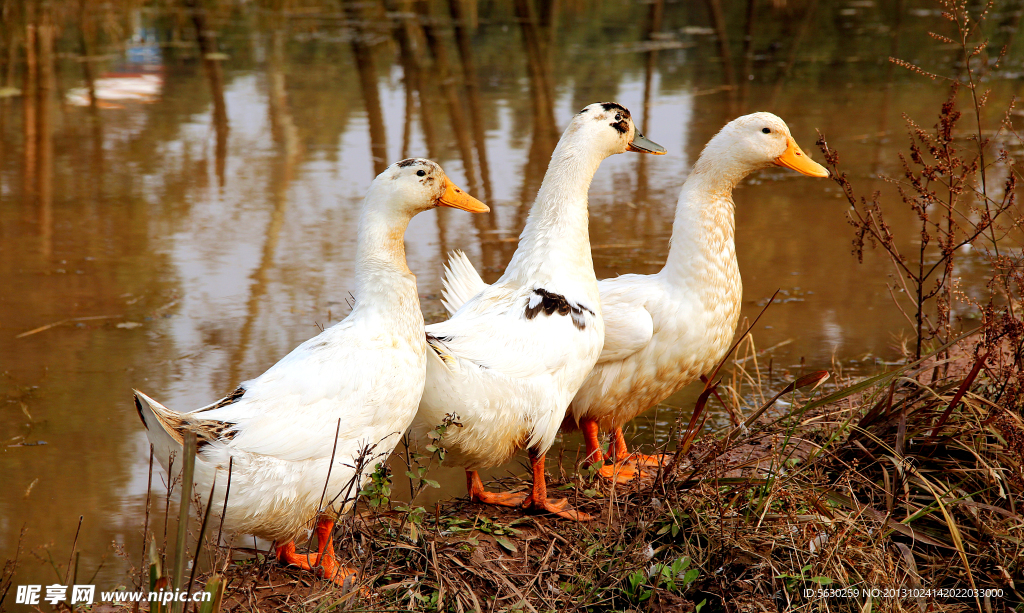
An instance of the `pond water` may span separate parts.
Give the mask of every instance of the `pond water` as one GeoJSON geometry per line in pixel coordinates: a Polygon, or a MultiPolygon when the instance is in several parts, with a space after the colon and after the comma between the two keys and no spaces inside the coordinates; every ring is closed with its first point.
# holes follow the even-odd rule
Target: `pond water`
{"type": "MultiPolygon", "coordinates": [[[[432,157],[460,185],[492,206],[488,216],[433,210],[415,218],[406,236],[409,266],[417,276],[427,320],[441,318],[440,275],[448,251],[463,248],[491,282],[509,259],[556,140],[572,115],[590,102],[614,100],[628,107],[645,134],[668,149],[667,156],[618,155],[604,162],[591,188],[591,234],[598,277],[656,272],[666,256],[676,195],[704,143],[730,118],[762,109],[781,115],[805,150],[818,158],[815,129],[825,133],[861,193],[887,188],[878,175],[899,175],[899,150],[906,142],[902,112],[930,127],[946,94],[944,86],[888,64],[889,55],[930,62],[936,70],[953,71],[953,50],[938,48],[926,31],[949,29],[930,3],[762,2],[749,22],[745,3],[728,3],[723,16],[730,57],[723,60],[713,21],[702,3],[537,2],[468,2],[470,26],[452,29],[448,2],[396,4],[386,15],[371,2],[348,8],[296,3],[272,11],[252,3],[215,9],[206,17],[218,45],[206,63],[199,61],[186,14],[146,9],[119,12],[116,1],[85,20],[121,25],[85,28],[99,58],[91,63],[100,105],[89,108],[74,10],[36,17],[63,22],[51,54],[39,53],[39,95],[0,98],[0,559],[13,557],[22,527],[26,529],[17,584],[54,582],[49,559],[65,565],[82,515],[80,574],[104,589],[125,583],[127,563],[111,545],[117,544],[138,563],[147,486],[147,440],[132,403],[131,388],[144,390],[172,408],[185,411],[218,399],[348,312],[358,210],[369,183],[387,164],[409,156],[432,157]],[[749,23],[751,54],[743,53],[749,23]]],[[[768,348],[776,372],[844,364],[855,371],[895,357],[905,322],[888,295],[889,265],[878,253],[856,263],[844,202],[835,184],[775,168],[755,174],[736,189],[736,243],[745,288],[743,316],[753,318],[776,288],[784,291],[753,331],[757,348],[768,348]]],[[[628,433],[648,443],[694,401],[688,388],[628,433]]],[[[1005,100],[1022,88],[1017,73],[993,74],[994,99],[1005,100]]],[[[465,495],[460,471],[439,471],[443,497],[465,495]]],[[[4,25],[3,45],[24,39],[24,15],[4,25]]],[[[24,86],[19,62],[6,85],[24,86]]],[[[563,441],[566,457],[575,457],[578,438],[563,441]]],[[[890,222],[904,231],[912,219],[896,215],[890,222]]]]}

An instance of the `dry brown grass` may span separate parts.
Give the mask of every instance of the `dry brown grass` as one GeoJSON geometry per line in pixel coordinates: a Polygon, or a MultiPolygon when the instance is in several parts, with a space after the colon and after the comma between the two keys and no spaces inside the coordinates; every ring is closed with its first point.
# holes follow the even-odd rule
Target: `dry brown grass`
{"type": "MultiPolygon", "coordinates": [[[[793,407],[773,418],[769,411],[741,435],[711,434],[698,439],[672,471],[626,487],[608,488],[571,469],[561,487],[576,504],[599,519],[576,523],[454,500],[428,510],[396,511],[383,504],[342,523],[335,541],[341,558],[362,563],[360,590],[347,594],[302,572],[283,569],[267,557],[230,566],[226,610],[605,611],[687,611],[704,601],[703,611],[864,610],[901,611],[1022,610],[1024,516],[1024,475],[1021,462],[1024,428],[1019,409],[992,402],[993,394],[1006,385],[996,368],[973,369],[973,355],[954,349],[944,378],[933,357],[855,384],[843,383],[809,397],[792,398],[793,407]],[[805,589],[856,589],[860,596],[808,597],[805,589]],[[936,590],[1002,590],[975,599],[970,592],[940,596],[936,590]],[[915,589],[934,590],[925,596],[891,595],[915,589]],[[957,395],[959,401],[936,433],[936,426],[957,395]],[[878,598],[863,597],[865,590],[878,590],[878,598]],[[668,577],[689,569],[690,577],[668,577]]],[[[750,388],[758,382],[756,360],[743,365],[722,397],[755,401],[732,409],[746,415],[783,384],[764,382],[765,389],[750,388]]],[[[526,487],[510,480],[503,487],[526,487]]]]}

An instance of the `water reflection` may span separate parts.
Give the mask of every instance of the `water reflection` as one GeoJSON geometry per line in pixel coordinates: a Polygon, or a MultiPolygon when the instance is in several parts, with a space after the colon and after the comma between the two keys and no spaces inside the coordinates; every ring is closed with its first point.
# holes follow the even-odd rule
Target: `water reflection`
{"type": "MultiPolygon", "coordinates": [[[[27,3],[4,22],[5,85],[20,84],[21,100],[4,97],[0,109],[0,447],[0,558],[10,555],[23,522],[32,548],[50,542],[55,560],[66,560],[79,514],[85,515],[82,568],[94,569],[109,555],[96,583],[111,587],[123,581],[125,563],[108,552],[112,540],[137,553],[146,486],[146,443],[130,400],[131,387],[145,389],[178,410],[200,406],[268,367],[298,343],[347,314],[357,211],[370,180],[389,162],[413,155],[439,159],[454,181],[478,192],[493,206],[490,216],[418,215],[407,234],[409,263],[419,280],[427,317],[440,318],[440,270],[448,248],[464,248],[489,281],[497,277],[511,254],[561,128],[587,102],[615,99],[632,109],[646,134],[670,150],[663,158],[616,156],[604,163],[591,189],[592,244],[599,276],[656,272],[665,259],[677,192],[702,145],[741,108],[778,112],[809,151],[819,127],[841,151],[855,181],[869,192],[879,172],[898,173],[894,148],[904,111],[928,124],[946,93],[879,60],[929,48],[933,18],[903,19],[912,2],[847,10],[807,0],[774,6],[722,3],[719,22],[707,10],[671,3],[632,4],[517,0],[513,3],[389,1],[345,4],[343,14],[316,4],[247,5],[234,14],[212,1],[190,14],[178,10],[115,15],[123,39],[152,28],[162,41],[159,70],[134,70],[119,49],[125,41],[99,31],[88,38],[42,4],[27,3]],[[103,78],[133,71],[161,76],[161,87],[145,100],[118,99],[115,108],[63,105],[61,93],[92,86],[98,102],[103,78]],[[69,48],[114,58],[81,64],[65,57],[69,48]],[[16,340],[15,335],[58,322],[66,322],[16,340]],[[724,54],[718,39],[738,42],[724,54]],[[207,20],[196,36],[195,15],[207,20]]],[[[755,335],[760,348],[786,343],[772,354],[776,373],[805,361],[810,368],[869,354],[890,357],[901,319],[888,302],[885,261],[875,257],[859,267],[849,254],[843,204],[830,184],[768,169],[737,189],[737,247],[746,290],[745,316],[757,314],[759,302],[781,286],[788,298],[768,312],[755,335]]],[[[638,425],[649,440],[677,415],[667,407],[638,425]]],[[[53,582],[32,556],[19,579],[53,582]]],[[[1020,84],[993,79],[993,98],[1004,98],[1020,84]]],[[[686,391],[666,403],[670,408],[691,405],[686,391]]],[[[461,475],[455,472],[451,491],[461,494],[461,475]]],[[[571,441],[565,451],[567,465],[576,452],[571,441]]]]}

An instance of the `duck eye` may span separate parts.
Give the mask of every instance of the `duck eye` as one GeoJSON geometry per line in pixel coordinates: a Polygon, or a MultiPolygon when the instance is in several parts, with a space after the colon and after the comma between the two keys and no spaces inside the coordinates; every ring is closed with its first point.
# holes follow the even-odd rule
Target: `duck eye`
{"type": "Polygon", "coordinates": [[[615,115],[615,121],[621,121],[622,119],[620,112],[615,115]]]}
{"type": "Polygon", "coordinates": [[[762,132],[765,134],[770,134],[771,132],[770,128],[766,127],[762,129],[762,132]]]}
{"type": "Polygon", "coordinates": [[[425,171],[421,169],[422,170],[418,170],[416,174],[421,177],[426,176],[426,172],[425,171]]]}

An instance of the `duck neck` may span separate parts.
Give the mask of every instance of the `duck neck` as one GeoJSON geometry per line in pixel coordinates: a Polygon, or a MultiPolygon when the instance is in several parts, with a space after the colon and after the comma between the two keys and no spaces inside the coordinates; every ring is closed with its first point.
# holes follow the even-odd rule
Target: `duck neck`
{"type": "Polygon", "coordinates": [[[567,135],[560,141],[553,154],[536,199],[531,208],[516,251],[505,273],[505,278],[515,277],[524,282],[544,282],[557,275],[582,280],[593,279],[595,283],[589,236],[588,207],[588,191],[593,178],[604,156],[594,151],[567,135]]]}
{"type": "Polygon", "coordinates": [[[412,279],[412,291],[415,297],[415,279],[407,265],[404,244],[404,234],[411,219],[409,215],[397,212],[387,206],[384,198],[376,197],[370,194],[364,204],[358,228],[355,285],[356,307],[383,303],[396,304],[396,292],[408,291],[405,285],[395,280],[412,279]]]}
{"type": "Polygon", "coordinates": [[[677,205],[668,258],[661,274],[675,280],[702,279],[703,286],[711,287],[717,284],[708,281],[739,283],[739,277],[735,246],[735,206],[732,196],[733,187],[748,173],[712,168],[701,158],[683,185],[677,205]]]}

